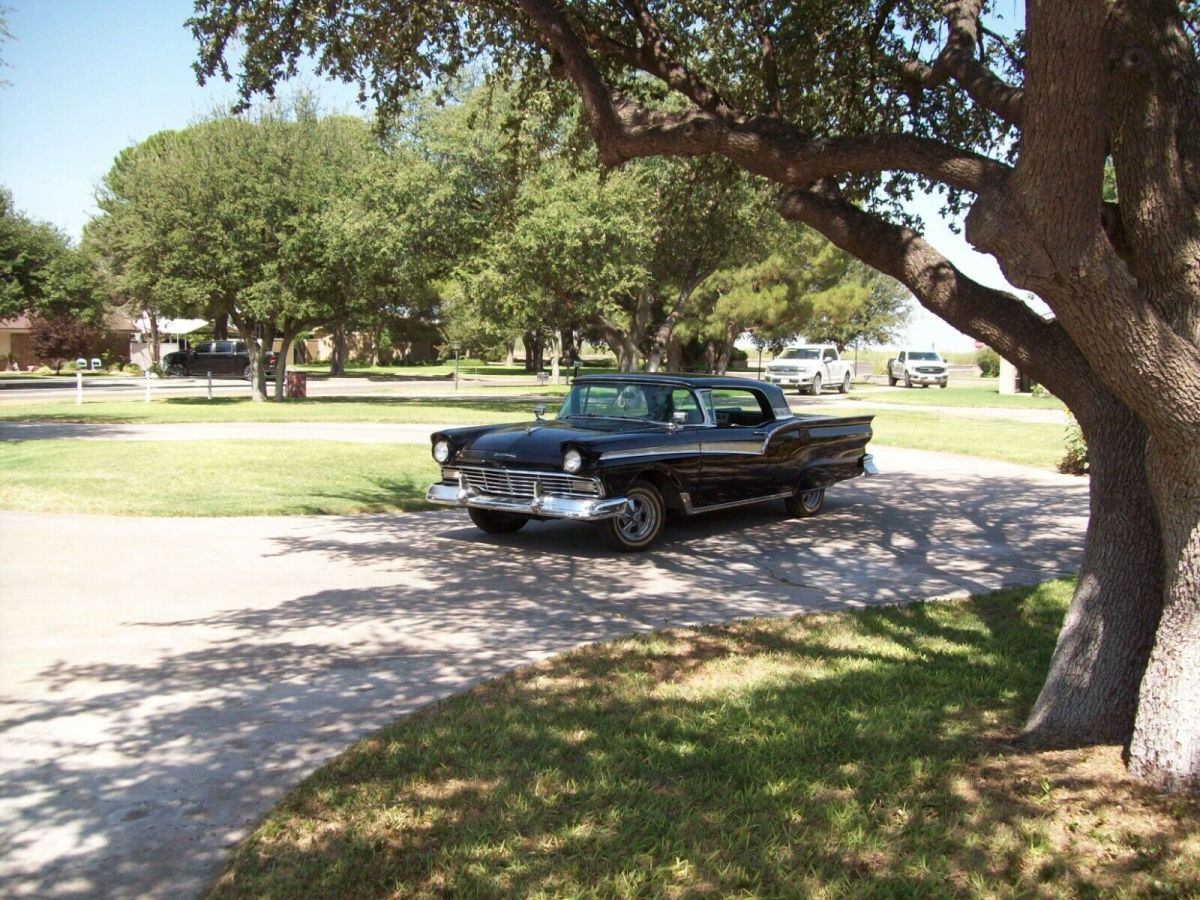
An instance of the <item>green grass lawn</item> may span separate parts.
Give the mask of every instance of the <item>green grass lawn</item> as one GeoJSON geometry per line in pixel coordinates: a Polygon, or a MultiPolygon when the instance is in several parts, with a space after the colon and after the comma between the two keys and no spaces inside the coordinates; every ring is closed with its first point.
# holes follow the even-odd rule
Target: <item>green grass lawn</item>
{"type": "Polygon", "coordinates": [[[905,405],[930,405],[948,407],[972,407],[1026,409],[1064,409],[1064,404],[1054,396],[1036,397],[1027,394],[1017,395],[1000,395],[997,379],[976,379],[965,381],[952,379],[948,388],[905,388],[899,385],[880,389],[873,388],[857,394],[857,398],[873,404],[878,403],[905,405]]]}
{"type": "MultiPolygon", "coordinates": [[[[359,378],[374,378],[398,380],[417,379],[433,379],[444,380],[454,375],[455,365],[451,362],[426,365],[396,366],[349,366],[342,377],[359,378]]],[[[484,363],[477,360],[462,360],[458,366],[459,377],[487,377],[500,376],[529,379],[535,377],[535,373],[527,372],[523,365],[508,366],[484,363]]],[[[288,367],[290,371],[306,372],[316,376],[328,376],[330,366],[326,363],[293,365],[288,367]]],[[[600,367],[582,366],[579,374],[602,374],[615,372],[613,367],[600,367]]],[[[564,375],[575,371],[563,365],[559,369],[564,375]]],[[[548,359],[543,369],[548,373],[550,366],[548,359]]]]}
{"type": "Polygon", "coordinates": [[[375,445],[314,441],[259,442],[245,441],[148,442],[47,440],[7,442],[0,456],[0,508],[26,510],[150,516],[211,516],[363,513],[427,508],[424,491],[438,474],[427,447],[415,445],[375,445]]]}
{"type": "Polygon", "coordinates": [[[664,632],[584,648],[457,695],[357,743],[294,790],[243,844],[212,893],[217,897],[525,897],[710,897],[1195,896],[1200,889],[1200,803],[1161,798],[1123,779],[1118,748],[1036,754],[1008,744],[1037,693],[1072,589],[1067,581],[954,602],[664,632]]]}
{"type": "MultiPolygon", "coordinates": [[[[549,394],[540,391],[516,397],[502,396],[485,400],[462,400],[440,397],[424,399],[395,399],[384,397],[323,397],[277,402],[254,402],[246,398],[173,398],[145,401],[102,401],[77,405],[72,401],[0,404],[0,420],[29,422],[134,424],[226,422],[338,422],[475,424],[533,419],[533,407],[549,394]]],[[[561,402],[549,398],[545,404],[552,414],[561,402]]]]}
{"type": "MultiPolygon", "coordinates": [[[[424,445],[367,445],[319,441],[220,441],[164,442],[42,440],[8,441],[0,458],[0,508],[39,511],[71,511],[125,515],[252,515],[326,513],[337,514],[424,508],[423,493],[436,471],[424,445]]],[[[271,422],[319,421],[421,423],[459,425],[531,420],[534,398],[499,398],[495,400],[411,400],[319,398],[298,402],[256,404],[244,399],[171,399],[151,402],[110,402],[79,406],[69,403],[39,405],[35,411],[0,405],[0,418],[23,421],[118,423],[271,422]]],[[[1057,426],[863,407],[862,412],[873,412],[876,444],[972,455],[1053,470],[1063,455],[1063,429],[1057,426]]]]}
{"type": "Polygon", "coordinates": [[[1022,422],[997,418],[972,418],[958,415],[944,416],[929,412],[908,412],[875,407],[861,410],[875,415],[873,422],[874,441],[885,446],[963,454],[1046,469],[1055,469],[1064,455],[1064,426],[1022,422]]]}

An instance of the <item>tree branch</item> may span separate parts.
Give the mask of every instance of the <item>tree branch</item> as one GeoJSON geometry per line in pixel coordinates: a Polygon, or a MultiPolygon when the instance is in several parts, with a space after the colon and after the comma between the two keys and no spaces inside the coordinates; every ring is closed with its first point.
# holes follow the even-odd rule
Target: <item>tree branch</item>
{"type": "Polygon", "coordinates": [[[763,83],[769,114],[782,119],[783,114],[778,72],[777,56],[771,36],[763,15],[761,4],[753,3],[749,9],[751,20],[759,37],[763,83]]]}
{"type": "Polygon", "coordinates": [[[633,19],[643,38],[641,57],[643,62],[642,68],[662,80],[674,90],[686,96],[702,109],[720,116],[738,118],[742,115],[719,94],[694,73],[673,57],[668,48],[666,36],[645,4],[639,0],[623,0],[622,4],[633,19]]]}
{"type": "MultiPolygon", "coordinates": [[[[909,135],[870,135],[809,141],[786,123],[772,117],[746,118],[679,67],[666,75],[649,68],[651,75],[686,82],[678,89],[702,108],[675,113],[648,110],[633,102],[615,97],[589,54],[587,45],[551,0],[518,0],[547,44],[579,89],[602,163],[611,167],[633,158],[667,155],[680,156],[724,155],[749,171],[785,185],[802,186],[825,177],[893,170],[912,172],[961,190],[978,192],[1008,176],[1009,168],[1001,162],[933,140],[909,135]]],[[[594,46],[624,47],[600,35],[589,36],[594,46]]],[[[657,35],[657,25],[649,15],[641,26],[644,34],[657,35]]],[[[653,65],[664,66],[658,56],[653,65]]],[[[661,40],[655,46],[666,52],[661,40]]]]}
{"type": "Polygon", "coordinates": [[[1005,82],[980,62],[976,55],[979,44],[980,26],[979,20],[984,0],[951,0],[945,7],[948,30],[946,42],[932,66],[913,61],[902,64],[902,76],[914,92],[936,88],[953,78],[976,103],[1013,125],[1022,125],[1024,118],[1024,91],[1005,82]]]}
{"type": "Polygon", "coordinates": [[[921,304],[958,329],[987,344],[1063,399],[1072,410],[1084,410],[1096,401],[1094,380],[1078,377],[1090,367],[1062,328],[1054,320],[1047,321],[1012,294],[983,286],[961,272],[917,232],[870,214],[839,197],[834,186],[824,182],[819,189],[792,190],[782,196],[779,209],[785,218],[806,223],[842,249],[908,287],[921,304]]]}

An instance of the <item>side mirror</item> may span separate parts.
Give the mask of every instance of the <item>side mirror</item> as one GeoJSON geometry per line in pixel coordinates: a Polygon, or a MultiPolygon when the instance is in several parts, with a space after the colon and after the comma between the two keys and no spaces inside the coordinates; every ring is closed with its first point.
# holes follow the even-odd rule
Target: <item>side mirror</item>
{"type": "Polygon", "coordinates": [[[546,409],[545,404],[539,404],[534,407],[534,413],[536,418],[540,421],[545,413],[546,409]]]}
{"type": "Polygon", "coordinates": [[[671,416],[671,425],[678,428],[687,424],[688,418],[688,413],[685,411],[674,411],[671,416]]]}

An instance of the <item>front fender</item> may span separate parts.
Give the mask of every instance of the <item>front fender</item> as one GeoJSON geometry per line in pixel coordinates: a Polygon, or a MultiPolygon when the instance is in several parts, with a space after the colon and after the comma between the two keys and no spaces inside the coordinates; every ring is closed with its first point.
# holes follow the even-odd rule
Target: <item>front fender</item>
{"type": "Polygon", "coordinates": [[[698,473],[698,457],[694,456],[672,462],[663,461],[620,464],[600,468],[597,473],[603,483],[606,496],[624,496],[636,481],[648,481],[658,487],[663,495],[668,507],[674,509],[683,507],[681,495],[689,492],[698,473]]]}

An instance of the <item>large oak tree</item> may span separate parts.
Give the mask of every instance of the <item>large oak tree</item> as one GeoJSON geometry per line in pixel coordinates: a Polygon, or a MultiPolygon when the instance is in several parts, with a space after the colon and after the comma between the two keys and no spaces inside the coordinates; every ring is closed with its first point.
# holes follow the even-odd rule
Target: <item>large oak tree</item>
{"type": "Polygon", "coordinates": [[[719,155],[780,186],[782,215],[817,229],[839,246],[906,285],[927,308],[995,348],[1065,400],[1086,432],[1092,456],[1091,517],[1077,591],[1027,731],[1040,742],[1128,741],[1131,770],[1166,788],[1200,789],[1200,206],[1200,92],[1195,3],[1166,0],[1028,0],[1023,32],[997,22],[988,0],[803,0],[697,0],[690,2],[552,0],[404,3],[388,0],[198,0],[193,30],[201,42],[200,75],[227,74],[225,51],[237,47],[243,95],[269,90],[311,54],[322,71],[359,82],[387,114],[406,92],[483,59],[497,72],[566,83],[581,96],[601,160],[610,167],[638,157],[719,155]],[[889,205],[889,199],[930,187],[944,189],[950,206],[968,205],[967,235],[974,245],[996,256],[1010,282],[1043,298],[1055,315],[1046,321],[1011,294],[981,286],[960,272],[889,205]],[[1119,203],[1102,201],[1105,165],[1111,160],[1119,203]]]}

